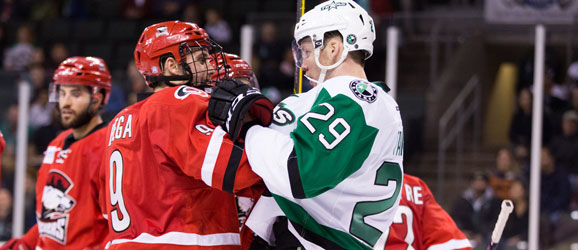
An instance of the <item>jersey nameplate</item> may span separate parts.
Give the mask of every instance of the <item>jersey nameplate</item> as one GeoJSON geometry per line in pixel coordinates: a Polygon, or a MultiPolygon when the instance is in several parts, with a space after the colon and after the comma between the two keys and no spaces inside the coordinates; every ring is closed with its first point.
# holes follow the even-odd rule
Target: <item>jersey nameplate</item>
{"type": "Polygon", "coordinates": [[[364,81],[360,80],[352,80],[354,81],[350,82],[349,86],[354,95],[361,100],[365,101],[369,103],[374,103],[377,98],[377,88],[370,84],[364,81]]]}
{"type": "Polygon", "coordinates": [[[132,137],[132,114],[128,114],[128,116],[126,116],[126,123],[125,120],[125,115],[118,117],[114,120],[113,125],[110,131],[110,134],[108,146],[110,146],[113,141],[119,139],[133,138],[132,137]]]}

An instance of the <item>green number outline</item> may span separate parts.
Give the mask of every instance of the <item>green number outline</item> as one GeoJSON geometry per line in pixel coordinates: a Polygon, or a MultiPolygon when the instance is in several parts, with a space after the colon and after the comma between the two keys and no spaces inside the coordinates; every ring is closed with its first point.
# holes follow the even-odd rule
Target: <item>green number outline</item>
{"type": "Polygon", "coordinates": [[[352,220],[351,220],[349,232],[363,241],[373,248],[383,233],[383,232],[376,228],[364,222],[365,217],[381,213],[389,209],[394,206],[401,190],[402,178],[402,172],[399,164],[391,162],[384,162],[377,171],[375,185],[382,186],[388,186],[389,181],[395,181],[395,185],[396,185],[394,194],[389,198],[383,200],[373,201],[364,201],[356,203],[353,210],[352,220]]]}

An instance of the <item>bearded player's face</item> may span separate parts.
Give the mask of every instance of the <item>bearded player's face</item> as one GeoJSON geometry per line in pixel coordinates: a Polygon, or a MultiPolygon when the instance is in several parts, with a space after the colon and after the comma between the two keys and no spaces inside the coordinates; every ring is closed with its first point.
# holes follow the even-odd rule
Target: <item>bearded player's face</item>
{"type": "Polygon", "coordinates": [[[194,75],[193,80],[193,85],[206,84],[210,80],[210,76],[214,73],[214,68],[211,62],[212,58],[208,52],[208,49],[199,49],[201,50],[196,50],[191,54],[187,54],[185,59],[191,70],[194,75]]]}
{"type": "Polygon", "coordinates": [[[77,128],[87,124],[91,117],[89,110],[91,99],[91,94],[88,87],[80,85],[60,85],[59,92],[59,103],[58,101],[61,123],[66,128],[77,128]]]}

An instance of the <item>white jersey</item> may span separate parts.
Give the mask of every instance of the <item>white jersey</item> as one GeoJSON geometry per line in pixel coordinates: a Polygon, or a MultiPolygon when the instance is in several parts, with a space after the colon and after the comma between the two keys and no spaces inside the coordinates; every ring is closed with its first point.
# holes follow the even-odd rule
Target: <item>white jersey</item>
{"type": "MultiPolygon", "coordinates": [[[[261,176],[276,202],[290,222],[288,227],[306,249],[360,249],[383,248],[387,236],[382,233],[389,228],[399,202],[403,171],[403,127],[398,105],[380,86],[355,77],[343,76],[330,79],[306,93],[290,96],[277,106],[274,112],[274,124],[269,128],[254,126],[247,133],[245,145],[248,158],[254,172],[261,176]]],[[[259,203],[251,216],[259,217],[259,203]]],[[[259,228],[252,228],[259,234],[259,228]]]]}

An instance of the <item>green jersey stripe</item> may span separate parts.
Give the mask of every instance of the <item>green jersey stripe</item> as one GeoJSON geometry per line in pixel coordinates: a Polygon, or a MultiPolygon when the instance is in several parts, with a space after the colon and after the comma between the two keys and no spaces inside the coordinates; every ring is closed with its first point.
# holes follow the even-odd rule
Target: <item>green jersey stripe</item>
{"type": "MultiPolygon", "coordinates": [[[[290,221],[298,224],[314,233],[331,241],[343,248],[348,249],[365,249],[370,250],[371,248],[355,238],[351,235],[345,232],[329,227],[320,224],[299,205],[280,196],[273,194],[274,199],[290,221]]],[[[316,243],[320,245],[324,243],[316,243]]]]}

